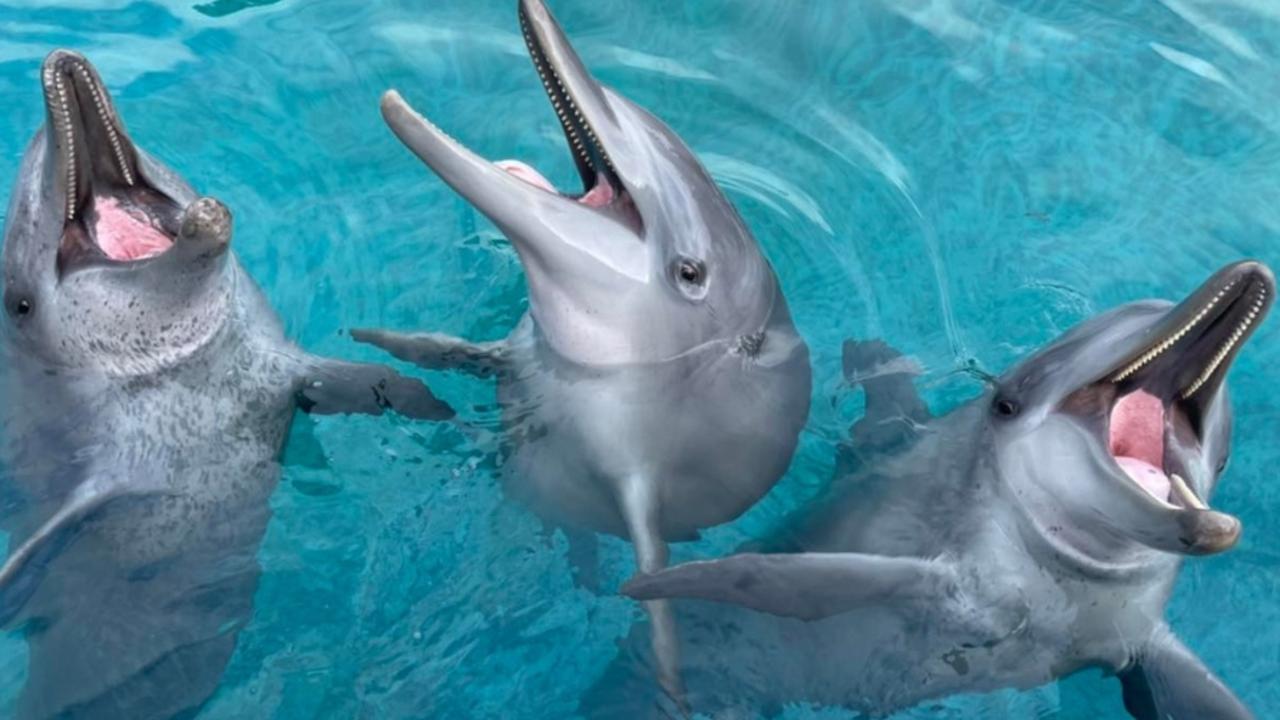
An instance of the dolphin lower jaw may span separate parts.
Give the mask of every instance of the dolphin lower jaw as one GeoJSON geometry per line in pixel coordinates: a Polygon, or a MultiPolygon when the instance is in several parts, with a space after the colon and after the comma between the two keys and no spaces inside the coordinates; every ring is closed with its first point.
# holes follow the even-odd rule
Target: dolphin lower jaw
{"type": "Polygon", "coordinates": [[[54,197],[62,199],[63,232],[57,252],[57,269],[60,275],[86,265],[134,262],[161,255],[171,248],[178,233],[181,209],[174,200],[150,184],[141,170],[138,153],[116,114],[112,100],[93,67],[79,54],[62,50],[51,53],[43,64],[41,76],[47,115],[46,140],[55,172],[46,173],[46,181],[55,183],[54,197]]]}
{"type": "Polygon", "coordinates": [[[1195,460],[1203,460],[1204,416],[1238,351],[1268,312],[1276,289],[1271,271],[1256,262],[1237,263],[1219,272],[1182,303],[1170,310],[1148,335],[1152,338],[1097,381],[1068,395],[1061,408],[1082,418],[1105,446],[1120,475],[1137,485],[1152,499],[1151,512],[1178,512],[1178,537],[1167,545],[1189,554],[1210,554],[1231,548],[1238,540],[1241,528],[1237,518],[1210,509],[1205,500],[1214,478],[1203,478],[1205,462],[1189,462],[1184,452],[1190,447],[1195,460]]]}

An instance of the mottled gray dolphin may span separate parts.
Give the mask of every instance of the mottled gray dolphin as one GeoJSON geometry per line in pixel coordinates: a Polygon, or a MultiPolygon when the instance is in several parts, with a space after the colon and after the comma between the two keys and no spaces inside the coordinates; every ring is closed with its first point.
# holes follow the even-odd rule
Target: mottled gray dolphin
{"type": "Polygon", "coordinates": [[[132,144],[95,69],[80,55],[59,50],[45,60],[41,77],[48,118],[26,151],[7,217],[3,253],[3,489],[13,502],[0,523],[10,535],[10,553],[0,573],[0,623],[23,627],[29,647],[29,675],[18,705],[22,718],[164,718],[193,714],[212,693],[250,611],[259,573],[256,552],[270,514],[268,499],[281,473],[277,460],[296,406],[318,413],[379,413],[389,407],[413,417],[441,419],[453,414],[422,385],[384,367],[338,362],[308,355],[285,340],[278,319],[230,251],[231,215],[217,200],[198,197],[178,175],[132,144]]]}
{"type": "MultiPolygon", "coordinates": [[[[1244,261],[1222,269],[1179,305],[1152,301],[1129,304],[1089,320],[993,382],[989,392],[944,416],[931,419],[886,345],[847,345],[848,368],[864,382],[870,414],[855,427],[855,439],[891,445],[901,448],[845,477],[769,551],[677,566],[633,579],[623,590],[635,598],[697,598],[731,605],[692,602],[679,605],[684,671],[695,708],[711,710],[727,705],[814,702],[881,714],[954,693],[1034,687],[1091,666],[1119,675],[1127,710],[1140,720],[1244,719],[1250,712],[1174,635],[1162,616],[1183,556],[1217,553],[1234,546],[1242,529],[1238,520],[1207,505],[1228,458],[1231,414],[1223,380],[1233,359],[1271,306],[1276,284],[1268,268],[1244,261]]],[[[602,683],[597,698],[629,683],[615,672],[602,683]]]]}
{"type": "MultiPolygon", "coordinates": [[[[778,280],[740,216],[682,140],[653,115],[593,80],[541,0],[522,0],[519,20],[532,60],[558,116],[585,188],[579,196],[558,192],[536,171],[520,162],[491,163],[473,153],[412,110],[393,90],[384,97],[381,110],[393,131],[431,169],[495,223],[513,243],[527,276],[531,310],[506,340],[480,343],[438,335],[354,330],[351,335],[425,367],[460,369],[497,378],[510,454],[503,471],[507,490],[553,523],[631,538],[640,568],[650,572],[666,565],[668,541],[690,539],[702,528],[732,520],[764,495],[786,470],[807,415],[811,383],[807,348],[794,328],[778,280]]],[[[676,664],[665,604],[649,603],[656,639],[669,670],[676,664]]],[[[676,692],[674,675],[663,673],[667,687],[676,692]]]]}

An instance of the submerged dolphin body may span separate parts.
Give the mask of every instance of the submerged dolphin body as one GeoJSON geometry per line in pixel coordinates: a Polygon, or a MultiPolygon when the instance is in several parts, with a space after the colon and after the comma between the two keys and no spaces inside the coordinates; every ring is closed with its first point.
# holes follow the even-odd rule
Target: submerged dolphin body
{"type": "Polygon", "coordinates": [[[13,501],[0,524],[10,535],[10,552],[0,572],[0,623],[24,628],[29,647],[29,674],[18,705],[21,718],[165,718],[194,713],[214,690],[250,611],[259,573],[256,553],[270,514],[268,499],[280,476],[278,458],[296,406],[318,413],[355,412],[379,414],[387,407],[417,418],[444,419],[453,413],[422,385],[382,366],[345,363],[308,355],[285,340],[278,319],[230,251],[231,216],[219,201],[198,197],[179,176],[132,143],[96,70],[79,54],[57,50],[46,59],[41,75],[48,120],[27,149],[13,193],[3,241],[4,286],[0,338],[3,360],[2,454],[3,490],[13,501]]]}
{"type": "MultiPolygon", "coordinates": [[[[931,418],[886,345],[865,343],[846,346],[846,367],[866,387],[868,414],[855,428],[855,439],[899,448],[842,479],[771,548],[776,554],[745,553],[720,560],[693,562],[632,579],[623,591],[637,599],[690,598],[724,603],[682,602],[677,605],[685,675],[695,709],[711,711],[739,705],[772,708],[786,702],[813,702],[881,714],[954,693],[1034,687],[1091,666],[1119,675],[1127,709],[1139,720],[1244,719],[1252,715],[1163,622],[1163,612],[1183,556],[1216,553],[1234,546],[1242,529],[1238,520],[1207,505],[1229,453],[1231,414],[1223,379],[1236,354],[1270,308],[1276,285],[1268,268],[1245,261],[1222,269],[1181,304],[1135,302],[1091,319],[996,380],[989,392],[942,417],[931,418]]],[[[592,695],[595,710],[615,711],[621,689],[641,685],[624,656],[592,695]]]]}
{"type": "MultiPolygon", "coordinates": [[[[794,328],[777,278],[739,215],[681,139],[648,112],[594,81],[541,0],[522,0],[518,16],[531,57],[559,117],[585,188],[579,197],[559,193],[537,171],[519,162],[490,163],[469,151],[412,110],[394,91],[383,98],[383,115],[396,135],[446,182],[494,222],[513,243],[525,270],[530,294],[530,312],[505,341],[476,343],[437,334],[403,334],[380,330],[355,330],[352,336],[428,368],[464,370],[497,378],[510,456],[504,468],[506,490],[555,524],[630,537],[641,569],[650,573],[666,565],[668,541],[692,539],[699,529],[734,519],[765,494],[786,471],[808,411],[811,380],[806,346],[794,328]]],[[[668,691],[678,694],[669,616],[664,603],[648,604],[668,691]]]]}

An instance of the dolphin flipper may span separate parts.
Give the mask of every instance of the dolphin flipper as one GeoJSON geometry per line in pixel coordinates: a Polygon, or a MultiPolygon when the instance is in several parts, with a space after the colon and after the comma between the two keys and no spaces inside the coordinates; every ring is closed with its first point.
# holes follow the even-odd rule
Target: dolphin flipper
{"type": "Polygon", "coordinates": [[[954,584],[953,568],[945,562],[925,559],[846,553],[798,553],[794,554],[741,554],[718,560],[690,562],[649,575],[636,576],[623,587],[624,594],[641,600],[682,597],[708,600],[739,605],[780,616],[815,620],[873,604],[891,604],[927,600],[946,594],[954,584]]]}
{"type": "Polygon", "coordinates": [[[1123,697],[1126,710],[1137,720],[1189,720],[1203,718],[1219,720],[1253,720],[1254,716],[1224,683],[1218,678],[1166,628],[1162,627],[1153,639],[1143,647],[1129,667],[1117,673],[1123,685],[1123,697]]]}
{"type": "Polygon", "coordinates": [[[387,408],[407,417],[426,420],[448,420],[455,414],[450,405],[436,397],[427,386],[418,380],[405,377],[389,367],[375,364],[355,363],[310,356],[304,363],[303,380],[299,389],[299,405],[306,412],[320,414],[355,413],[381,415],[387,408]]]}
{"type": "Polygon", "coordinates": [[[0,627],[7,626],[34,592],[47,565],[73,538],[81,523],[112,501],[128,496],[142,496],[163,494],[159,489],[131,487],[115,478],[96,477],[85,481],[75,489],[61,507],[15,549],[11,551],[0,569],[0,627]]]}
{"type": "MultiPolygon", "coordinates": [[[[659,505],[654,484],[643,477],[632,477],[625,481],[619,495],[619,501],[636,557],[640,572],[646,574],[659,572],[666,566],[668,559],[668,546],[661,533],[659,525],[659,505]]],[[[651,641],[657,668],[659,682],[666,694],[688,716],[684,685],[679,672],[679,647],[674,614],[670,605],[665,599],[648,598],[643,604],[650,619],[651,641]]]]}
{"type": "Polygon", "coordinates": [[[405,361],[433,370],[457,370],[479,377],[489,377],[499,373],[507,366],[507,341],[498,341],[475,343],[442,333],[401,333],[378,329],[352,329],[349,334],[356,341],[376,346],[405,361]]]}
{"type": "Polygon", "coordinates": [[[852,385],[862,385],[866,396],[865,414],[851,428],[852,441],[858,450],[887,450],[916,437],[918,429],[931,419],[930,411],[913,384],[912,378],[921,373],[920,366],[883,341],[879,340],[858,341],[846,340],[843,345],[842,357],[844,377],[852,385]]]}

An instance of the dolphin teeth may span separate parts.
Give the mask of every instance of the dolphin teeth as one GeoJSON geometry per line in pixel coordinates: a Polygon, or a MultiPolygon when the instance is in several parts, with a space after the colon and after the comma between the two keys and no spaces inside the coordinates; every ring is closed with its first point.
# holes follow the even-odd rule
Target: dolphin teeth
{"type": "MultiPolygon", "coordinates": [[[[43,79],[47,103],[52,109],[52,126],[49,130],[60,136],[64,145],[67,164],[66,175],[67,196],[64,217],[69,222],[76,218],[78,191],[77,144],[71,115],[70,94],[67,87],[68,69],[78,77],[89,90],[98,120],[105,131],[115,159],[126,184],[131,187],[135,185],[135,179],[126,157],[124,144],[108,110],[108,103],[101,85],[82,62],[71,57],[65,57],[45,68],[43,79]]],[[[83,118],[84,107],[80,109],[83,118]]]]}
{"type": "Polygon", "coordinates": [[[51,67],[48,67],[44,79],[47,96],[54,108],[51,131],[61,135],[64,143],[67,166],[66,171],[66,183],[65,218],[68,222],[75,219],[77,170],[76,159],[76,148],[64,78],[51,67]],[[50,91],[56,94],[56,99],[48,96],[50,91]]]}
{"type": "Polygon", "coordinates": [[[81,64],[74,63],[75,70],[89,87],[99,118],[107,132],[108,138],[119,167],[125,179],[127,185],[131,187],[134,185],[134,179],[125,157],[120,139],[114,124],[108,116],[100,85],[93,79],[81,64]]]}
{"type": "Polygon", "coordinates": [[[1221,346],[1212,359],[1195,381],[1181,394],[1184,399],[1191,397],[1209,379],[1248,330],[1259,314],[1265,302],[1267,292],[1265,287],[1260,287],[1254,304],[1245,317],[1236,327],[1225,343],[1221,346]]]}
{"type": "Polygon", "coordinates": [[[1174,473],[1169,475],[1171,482],[1171,487],[1185,506],[1191,508],[1198,510],[1208,510],[1207,505],[1192,491],[1187,483],[1180,475],[1174,473]]]}
{"type": "Polygon", "coordinates": [[[1234,280],[1223,288],[1185,324],[1176,332],[1154,347],[1150,349],[1135,361],[1112,376],[1111,382],[1119,382],[1129,377],[1147,365],[1174,345],[1203,320],[1209,313],[1235,285],[1238,281],[1234,280]]]}
{"type": "Polygon", "coordinates": [[[617,175],[615,168],[607,152],[600,143],[595,132],[559,76],[551,66],[522,11],[519,18],[522,33],[534,65],[545,91],[551,102],[577,160],[598,174],[604,169],[617,175]],[[592,159],[592,149],[598,154],[598,161],[592,159]],[[604,168],[598,166],[603,161],[604,168]]]}

